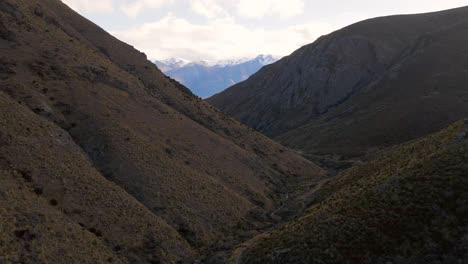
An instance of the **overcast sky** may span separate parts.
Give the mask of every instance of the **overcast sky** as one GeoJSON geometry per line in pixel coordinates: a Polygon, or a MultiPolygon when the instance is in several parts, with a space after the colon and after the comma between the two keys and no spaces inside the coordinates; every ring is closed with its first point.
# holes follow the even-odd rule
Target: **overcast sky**
{"type": "Polygon", "coordinates": [[[251,57],[261,54],[270,54],[280,56],[287,55],[303,45],[311,43],[318,37],[352,23],[368,18],[386,15],[416,13],[435,11],[468,5],[468,0],[324,0],[124,0],[61,0],[71,7],[120,39],[134,46],[148,55],[149,59],[165,59],[173,57],[194,60],[218,60],[251,57]]]}

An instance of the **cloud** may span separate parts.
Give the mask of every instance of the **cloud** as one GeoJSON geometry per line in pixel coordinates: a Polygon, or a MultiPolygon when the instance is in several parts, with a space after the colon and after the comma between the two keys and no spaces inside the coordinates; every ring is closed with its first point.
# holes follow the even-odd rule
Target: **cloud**
{"type": "Polygon", "coordinates": [[[61,0],[71,8],[78,12],[93,13],[112,13],[114,10],[113,1],[111,0],[61,0]]]}
{"type": "Polygon", "coordinates": [[[303,13],[305,6],[304,0],[290,0],[286,1],[282,0],[239,0],[237,6],[237,10],[239,15],[250,18],[262,18],[266,16],[278,16],[283,19],[290,18],[303,13]]]}
{"type": "Polygon", "coordinates": [[[237,23],[232,18],[218,19],[213,19],[203,24],[192,23],[182,18],[178,18],[174,14],[169,14],[160,20],[125,30],[110,32],[114,35],[125,42],[132,43],[139,49],[147,54],[150,59],[163,59],[173,57],[179,57],[191,60],[213,60],[255,56],[259,54],[288,55],[299,47],[312,42],[321,35],[329,32],[333,29],[330,25],[321,23],[310,23],[276,29],[250,28],[237,23]]]}
{"type": "Polygon", "coordinates": [[[236,1],[228,0],[191,0],[192,10],[196,13],[210,19],[215,18],[225,17],[230,15],[253,19],[258,19],[266,17],[277,17],[281,19],[285,19],[294,17],[303,13],[305,8],[305,4],[304,0],[290,0],[286,1],[282,0],[240,0],[236,1]]]}
{"type": "Polygon", "coordinates": [[[205,17],[210,19],[223,17],[227,17],[229,15],[228,14],[224,7],[225,5],[218,0],[191,0],[191,6],[193,11],[197,14],[205,17]]]}
{"type": "MultiPolygon", "coordinates": [[[[152,9],[159,8],[165,5],[169,4],[173,2],[173,0],[133,0],[129,2],[128,1],[120,6],[121,11],[130,17],[135,18],[138,14],[146,9],[152,9]]],[[[100,0],[95,0],[98,1],[100,0]]]]}

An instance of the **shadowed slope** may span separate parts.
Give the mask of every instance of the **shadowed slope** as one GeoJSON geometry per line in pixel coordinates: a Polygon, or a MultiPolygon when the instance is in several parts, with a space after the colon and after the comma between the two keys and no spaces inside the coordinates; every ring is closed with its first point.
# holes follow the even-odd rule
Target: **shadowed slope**
{"type": "Polygon", "coordinates": [[[468,257],[468,242],[466,238],[468,223],[468,136],[468,121],[459,122],[443,131],[414,142],[395,147],[381,154],[379,158],[365,165],[355,167],[341,174],[338,180],[325,185],[319,192],[316,199],[317,204],[303,217],[271,233],[249,248],[244,255],[243,263],[262,263],[266,262],[283,263],[465,263],[468,257]]]}
{"type": "MultiPolygon", "coordinates": [[[[80,155],[85,153],[100,174],[101,180],[115,183],[137,200],[140,207],[169,228],[174,237],[182,236],[185,241],[178,242],[181,250],[174,249],[170,254],[152,250],[165,261],[175,261],[193,256],[192,248],[201,253],[254,229],[265,227],[276,221],[270,214],[286,201],[283,194],[292,192],[292,186],[305,182],[316,182],[324,174],[321,169],[274,142],[216,111],[210,106],[194,97],[185,87],[166,77],[141,53],[114,38],[90,22],[81,17],[57,0],[31,1],[11,1],[0,1],[0,88],[9,98],[34,112],[30,122],[45,120],[58,126],[69,134],[72,142],[81,148],[80,155]]],[[[155,234],[152,244],[171,244],[161,238],[162,234],[155,234]]],[[[132,252],[132,242],[118,246],[132,252]]],[[[109,190],[103,187],[95,191],[105,196],[109,190]]],[[[21,161],[7,156],[13,165],[21,161]]],[[[45,160],[54,153],[43,153],[45,160]]],[[[99,205],[92,205],[92,210],[100,210],[99,205]]],[[[56,171],[57,178],[64,177],[60,171],[56,171]]],[[[126,259],[131,254],[141,257],[139,253],[127,253],[126,259]]],[[[93,221],[100,222],[99,218],[93,214],[93,221]]],[[[142,257],[138,262],[150,262],[142,257]]],[[[1,129],[10,129],[8,123],[1,129]]],[[[31,164],[32,170],[39,165],[31,164]]],[[[91,184],[87,188],[98,188],[91,184]]]]}
{"type": "Polygon", "coordinates": [[[468,79],[468,39],[468,18],[460,23],[437,32],[430,33],[414,42],[401,57],[399,61],[386,71],[383,75],[338,107],[314,121],[280,136],[279,140],[293,147],[301,147],[309,151],[335,152],[349,154],[358,154],[370,149],[389,146],[420,137],[437,130],[441,129],[449,123],[464,117],[468,114],[468,90],[466,86],[468,79]]]}

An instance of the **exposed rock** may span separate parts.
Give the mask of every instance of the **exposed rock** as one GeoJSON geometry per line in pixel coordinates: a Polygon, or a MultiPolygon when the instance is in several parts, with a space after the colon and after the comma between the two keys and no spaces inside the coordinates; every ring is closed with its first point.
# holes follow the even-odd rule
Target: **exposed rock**
{"type": "Polygon", "coordinates": [[[6,26],[4,24],[2,20],[2,16],[0,16],[0,38],[9,41],[15,41],[16,39],[16,37],[14,33],[8,30],[6,26]]]}
{"type": "Polygon", "coordinates": [[[0,59],[0,79],[6,79],[15,74],[16,73],[13,69],[13,68],[15,65],[16,64],[0,59]]]}

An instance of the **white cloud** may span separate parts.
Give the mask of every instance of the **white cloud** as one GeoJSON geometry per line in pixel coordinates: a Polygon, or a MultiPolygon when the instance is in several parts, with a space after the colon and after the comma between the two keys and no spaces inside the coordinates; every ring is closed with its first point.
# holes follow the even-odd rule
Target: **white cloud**
{"type": "Polygon", "coordinates": [[[159,8],[165,5],[169,4],[173,2],[173,0],[132,0],[132,1],[122,4],[120,8],[122,12],[124,12],[127,16],[135,18],[138,14],[146,9],[152,9],[159,8]]]}
{"type": "Polygon", "coordinates": [[[191,0],[191,6],[193,11],[198,14],[210,19],[222,17],[227,17],[228,15],[224,7],[226,3],[221,3],[221,1],[217,0],[191,0]]]}
{"type": "Polygon", "coordinates": [[[242,17],[258,19],[266,17],[277,17],[281,19],[287,19],[302,14],[305,8],[305,0],[241,0],[234,1],[232,0],[191,0],[191,5],[194,12],[208,18],[225,17],[229,14],[232,16],[237,15],[242,17]]]}
{"type": "Polygon", "coordinates": [[[238,0],[237,10],[239,15],[250,18],[261,18],[267,16],[278,16],[283,19],[290,18],[303,13],[305,6],[304,0],[287,0],[289,1],[281,0],[238,0]]]}
{"type": "Polygon", "coordinates": [[[61,0],[71,8],[78,12],[93,13],[111,13],[114,11],[113,2],[112,0],[61,0]]]}
{"type": "Polygon", "coordinates": [[[157,22],[144,24],[140,26],[121,31],[111,32],[117,37],[124,41],[133,44],[148,55],[150,59],[163,59],[173,57],[180,57],[192,60],[213,60],[255,56],[259,54],[288,55],[302,45],[311,43],[319,36],[332,30],[331,25],[320,23],[311,23],[269,30],[264,28],[250,28],[237,23],[232,19],[214,19],[205,24],[196,24],[169,14],[157,22]]]}
{"type": "Polygon", "coordinates": [[[319,1],[315,0],[62,0],[76,10],[112,32],[118,37],[148,54],[151,59],[162,59],[170,57],[181,57],[192,60],[204,59],[209,60],[225,59],[254,56],[260,54],[287,55],[303,45],[313,42],[319,35],[360,20],[377,16],[405,13],[425,12],[466,5],[466,0],[416,0],[412,1],[402,0],[387,1],[361,0],[350,1],[338,0],[319,1]],[[125,15],[136,18],[130,21],[125,15]],[[170,13],[162,18],[158,15],[170,13]],[[113,12],[119,9],[124,12],[113,12]],[[174,12],[177,16],[170,14],[174,12]]]}

